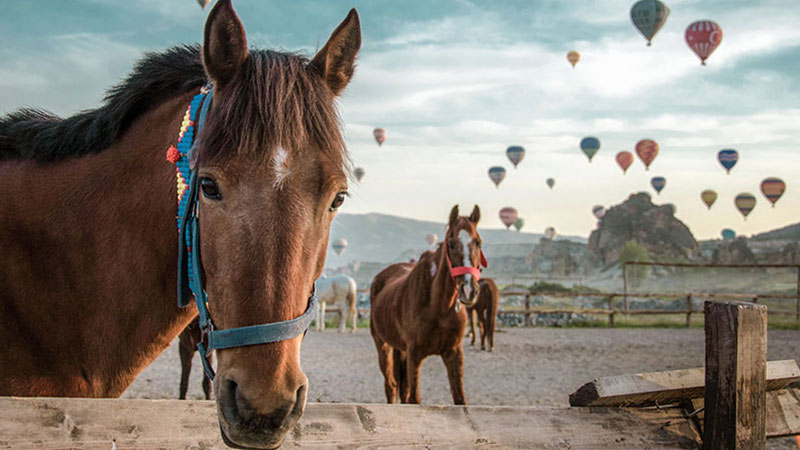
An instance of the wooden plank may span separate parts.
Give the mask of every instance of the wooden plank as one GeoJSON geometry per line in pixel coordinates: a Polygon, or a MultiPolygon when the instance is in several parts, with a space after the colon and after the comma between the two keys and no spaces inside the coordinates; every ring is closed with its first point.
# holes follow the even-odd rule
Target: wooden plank
{"type": "MultiPolygon", "coordinates": [[[[704,396],[705,388],[705,368],[700,368],[607,377],[602,377],[584,385],[570,396],[570,405],[575,406],[639,406],[666,405],[704,396]]],[[[767,381],[766,386],[769,391],[781,389],[800,379],[800,368],[795,360],[784,360],[767,362],[767,381]]]]}
{"type": "MultiPolygon", "coordinates": [[[[682,409],[644,410],[613,408],[468,407],[370,404],[327,404],[309,403],[299,425],[290,432],[283,448],[387,448],[556,448],[589,449],[692,448],[698,448],[700,441],[694,422],[685,418],[682,409]]],[[[109,450],[113,441],[118,449],[182,448],[225,449],[220,437],[214,402],[208,401],[24,398],[0,398],[0,449],[43,449],[64,448],[109,450]]]]}
{"type": "Polygon", "coordinates": [[[704,306],[705,316],[705,367],[705,408],[706,418],[703,436],[703,448],[707,450],[764,450],[766,446],[766,388],[767,308],[763,305],[739,302],[720,303],[707,301],[704,306]]]}
{"type": "MultiPolygon", "coordinates": [[[[766,393],[766,406],[767,410],[766,425],[766,434],[768,439],[800,435],[800,389],[787,388],[766,393]]],[[[704,402],[702,398],[692,399],[693,411],[699,411],[696,415],[701,432],[704,425],[704,402]]]]}

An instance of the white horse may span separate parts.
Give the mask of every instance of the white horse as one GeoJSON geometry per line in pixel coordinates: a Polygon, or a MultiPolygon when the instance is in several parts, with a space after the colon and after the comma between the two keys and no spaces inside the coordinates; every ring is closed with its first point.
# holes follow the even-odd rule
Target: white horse
{"type": "Polygon", "coordinates": [[[340,303],[340,314],[339,332],[344,331],[346,324],[346,320],[344,312],[346,306],[348,312],[347,319],[350,319],[352,324],[352,330],[355,331],[357,324],[357,315],[356,302],[357,286],[354,279],[344,274],[339,274],[328,277],[324,276],[318,279],[316,283],[316,290],[319,300],[318,313],[315,320],[317,330],[322,331],[325,326],[325,317],[326,305],[340,303]]]}

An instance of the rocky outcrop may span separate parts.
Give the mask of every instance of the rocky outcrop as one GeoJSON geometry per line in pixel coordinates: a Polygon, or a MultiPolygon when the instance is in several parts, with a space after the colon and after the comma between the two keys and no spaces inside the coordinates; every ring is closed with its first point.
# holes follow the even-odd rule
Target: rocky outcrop
{"type": "Polygon", "coordinates": [[[588,248],[598,256],[608,265],[618,262],[620,250],[627,241],[633,240],[646,249],[653,260],[666,259],[676,260],[692,258],[699,256],[698,244],[688,227],[675,216],[675,208],[671,205],[656,205],[652,203],[650,195],[644,192],[633,194],[622,204],[610,208],[598,223],[598,228],[592,232],[589,239],[588,248]]]}
{"type": "Polygon", "coordinates": [[[712,260],[712,264],[757,264],[756,257],[749,247],[746,239],[740,238],[729,241],[722,241],[718,247],[713,251],[712,260]]]}
{"type": "Polygon", "coordinates": [[[526,265],[536,276],[561,277],[579,277],[587,275],[596,268],[598,259],[593,253],[589,252],[585,244],[563,240],[554,240],[542,238],[539,243],[526,257],[526,265]]]}

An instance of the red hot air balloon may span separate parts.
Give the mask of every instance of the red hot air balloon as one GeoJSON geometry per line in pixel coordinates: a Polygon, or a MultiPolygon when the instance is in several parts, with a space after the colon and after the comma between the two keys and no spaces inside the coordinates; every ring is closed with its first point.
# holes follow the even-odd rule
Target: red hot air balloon
{"type": "Polygon", "coordinates": [[[767,199],[771,202],[773,209],[775,204],[781,197],[785,191],[786,187],[785,183],[781,179],[773,177],[771,177],[763,180],[760,187],[762,192],[767,199]]]}
{"type": "Polygon", "coordinates": [[[659,151],[659,147],[658,143],[650,139],[644,139],[639,141],[636,145],[635,149],[637,154],[645,165],[647,171],[649,167],[657,155],[659,151]]]}
{"type": "Polygon", "coordinates": [[[618,164],[622,169],[625,174],[627,170],[630,167],[634,160],[634,157],[632,153],[627,151],[622,151],[616,154],[616,160],[618,164]]]}
{"type": "Polygon", "coordinates": [[[386,133],[385,129],[381,128],[375,128],[373,131],[373,135],[375,139],[379,146],[383,146],[382,145],[386,140],[386,133]]]}
{"type": "Polygon", "coordinates": [[[504,207],[499,211],[499,216],[504,225],[509,228],[514,224],[517,218],[518,214],[517,210],[512,207],[504,207]]]}
{"type": "Polygon", "coordinates": [[[701,60],[701,65],[706,65],[705,61],[720,43],[723,35],[722,30],[715,22],[708,20],[702,20],[694,22],[688,26],[685,32],[685,39],[688,45],[697,55],[701,60]]]}

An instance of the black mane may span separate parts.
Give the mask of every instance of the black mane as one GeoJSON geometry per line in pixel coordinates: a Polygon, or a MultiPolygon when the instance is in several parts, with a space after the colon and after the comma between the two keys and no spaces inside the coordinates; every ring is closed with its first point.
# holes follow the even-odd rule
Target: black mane
{"type": "Polygon", "coordinates": [[[0,118],[0,160],[23,159],[50,162],[76,156],[99,152],[112,144],[136,118],[149,109],[180,93],[188,92],[201,86],[207,81],[201,61],[199,45],[176,47],[160,53],[150,53],[137,63],[132,72],[124,81],[108,90],[102,106],[96,109],[84,111],[65,119],[40,109],[24,108],[0,118]]]}

